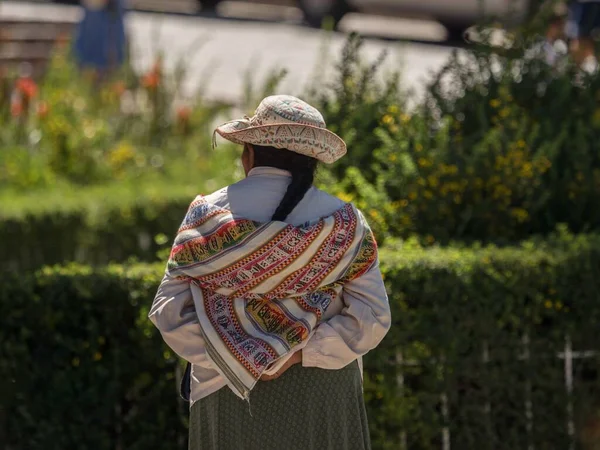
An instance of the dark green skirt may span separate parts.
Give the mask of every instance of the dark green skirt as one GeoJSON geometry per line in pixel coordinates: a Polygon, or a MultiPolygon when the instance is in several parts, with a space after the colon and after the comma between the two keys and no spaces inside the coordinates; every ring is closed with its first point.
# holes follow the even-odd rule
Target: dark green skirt
{"type": "Polygon", "coordinates": [[[294,365],[279,378],[272,381],[260,381],[250,394],[250,405],[238,397],[228,388],[224,388],[195,403],[191,408],[190,419],[189,450],[367,450],[371,449],[366,414],[362,391],[362,380],[357,361],[340,370],[328,370],[303,367],[299,364],[294,365]]]}

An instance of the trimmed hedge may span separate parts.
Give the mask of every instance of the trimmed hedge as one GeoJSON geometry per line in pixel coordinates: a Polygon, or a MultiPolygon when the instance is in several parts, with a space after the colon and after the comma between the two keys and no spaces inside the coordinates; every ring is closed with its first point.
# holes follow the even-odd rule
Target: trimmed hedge
{"type": "MultiPolygon", "coordinates": [[[[595,448],[600,407],[600,392],[596,388],[600,363],[591,352],[573,360],[573,394],[566,391],[564,359],[559,358],[568,335],[573,351],[600,351],[597,327],[600,317],[600,236],[565,237],[546,243],[531,243],[511,248],[422,249],[399,245],[382,250],[383,267],[394,315],[394,326],[380,347],[366,356],[365,391],[374,449],[384,449],[440,449],[444,439],[460,450],[548,448],[569,448],[572,439],[579,449],[595,448]],[[574,426],[574,434],[569,435],[569,420],[574,426]]],[[[186,407],[177,399],[178,362],[145,317],[163,270],[162,265],[124,267],[112,266],[97,270],[76,266],[45,268],[34,274],[0,280],[0,396],[0,441],[13,450],[185,448],[186,407]]]]}
{"type": "Polygon", "coordinates": [[[187,437],[185,429],[186,407],[179,401],[176,376],[177,360],[165,349],[161,337],[145,317],[161,270],[156,267],[140,267],[127,271],[115,266],[94,273],[89,267],[74,266],[42,269],[34,275],[18,277],[9,275],[2,282],[0,290],[0,355],[0,447],[14,449],[62,449],[125,449],[130,450],[184,448],[187,437]]]}
{"type": "Polygon", "coordinates": [[[18,213],[4,214],[0,210],[0,252],[7,256],[0,261],[0,270],[5,269],[25,271],[39,268],[44,265],[61,264],[69,262],[77,262],[94,265],[102,265],[111,262],[121,262],[134,258],[144,261],[156,261],[156,253],[173,239],[164,236],[165,231],[175,233],[191,201],[197,193],[192,188],[184,192],[175,192],[176,195],[142,196],[125,200],[106,197],[102,193],[86,195],[83,202],[64,209],[35,209],[18,213]]]}
{"type": "Polygon", "coordinates": [[[573,392],[568,395],[565,383],[565,361],[559,357],[569,339],[573,351],[600,352],[597,326],[600,320],[600,240],[599,236],[575,237],[566,236],[546,242],[530,242],[518,248],[402,250],[387,250],[382,255],[393,308],[394,324],[383,344],[368,359],[369,381],[367,391],[371,413],[373,436],[386,449],[397,449],[404,435],[409,449],[442,448],[444,426],[453,448],[485,450],[541,448],[550,449],[576,448],[597,449],[600,444],[600,392],[597,388],[600,365],[599,353],[572,360],[573,392]],[[574,436],[569,435],[568,421],[574,424],[574,436]]]}

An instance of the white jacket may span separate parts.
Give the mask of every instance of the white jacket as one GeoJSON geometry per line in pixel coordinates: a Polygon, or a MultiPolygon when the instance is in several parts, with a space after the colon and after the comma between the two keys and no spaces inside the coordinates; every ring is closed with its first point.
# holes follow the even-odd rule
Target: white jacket
{"type": "MultiPolygon", "coordinates": [[[[324,369],[339,369],[358,359],[361,363],[361,357],[379,344],[389,329],[391,321],[388,299],[378,263],[368,273],[344,285],[342,295],[330,305],[313,335],[302,349],[302,365],[306,367],[316,367],[324,369]]],[[[213,393],[226,385],[225,381],[214,368],[206,352],[188,281],[180,281],[165,275],[152,305],[149,317],[159,330],[168,346],[182,358],[192,363],[190,406],[196,401],[213,393]]],[[[269,167],[260,167],[251,170],[247,178],[207,196],[207,202],[231,211],[234,215],[260,222],[269,221],[285,192],[290,178],[289,172],[269,167]]],[[[286,220],[293,225],[299,225],[330,215],[344,205],[343,201],[312,187],[286,220]]]]}

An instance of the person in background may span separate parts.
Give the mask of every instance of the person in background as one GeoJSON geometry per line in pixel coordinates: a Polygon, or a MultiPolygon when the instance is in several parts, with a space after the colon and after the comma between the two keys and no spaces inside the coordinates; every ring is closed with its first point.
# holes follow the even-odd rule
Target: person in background
{"type": "Polygon", "coordinates": [[[598,73],[598,61],[596,51],[596,40],[600,35],[600,1],[595,0],[593,1],[582,1],[572,2],[569,6],[568,18],[565,29],[567,37],[569,38],[569,53],[574,63],[578,65],[584,73],[593,74],[598,73]]]}
{"type": "Polygon", "coordinates": [[[559,4],[552,7],[552,14],[549,19],[545,32],[534,44],[533,46],[526,51],[525,55],[526,59],[534,59],[544,61],[547,65],[560,71],[564,66],[565,58],[568,52],[565,36],[566,8],[564,4],[559,4]]]}
{"type": "Polygon", "coordinates": [[[82,0],[82,5],[84,9],[84,16],[77,28],[74,49],[75,56],[80,68],[94,70],[101,76],[117,68],[124,62],[126,51],[126,39],[124,23],[125,8],[122,0],[82,0]]]}
{"type": "Polygon", "coordinates": [[[566,20],[564,13],[556,12],[550,20],[545,36],[545,40],[542,47],[545,61],[549,66],[556,66],[559,60],[567,54],[567,47],[564,40],[565,36],[564,31],[566,20]]]}

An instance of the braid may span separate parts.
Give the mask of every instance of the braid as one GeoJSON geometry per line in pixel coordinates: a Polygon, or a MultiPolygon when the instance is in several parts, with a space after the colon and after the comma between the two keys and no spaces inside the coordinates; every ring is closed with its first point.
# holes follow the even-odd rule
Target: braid
{"type": "Polygon", "coordinates": [[[303,168],[292,172],[292,179],[281,201],[272,217],[272,220],[277,221],[284,221],[297,205],[303,198],[312,185],[314,180],[314,171],[303,168]]]}
{"type": "Polygon", "coordinates": [[[302,200],[313,183],[318,161],[308,156],[284,149],[254,145],[255,155],[255,167],[262,166],[268,166],[278,168],[289,171],[292,175],[291,181],[284,195],[272,217],[273,221],[284,221],[287,217],[302,200]]]}

